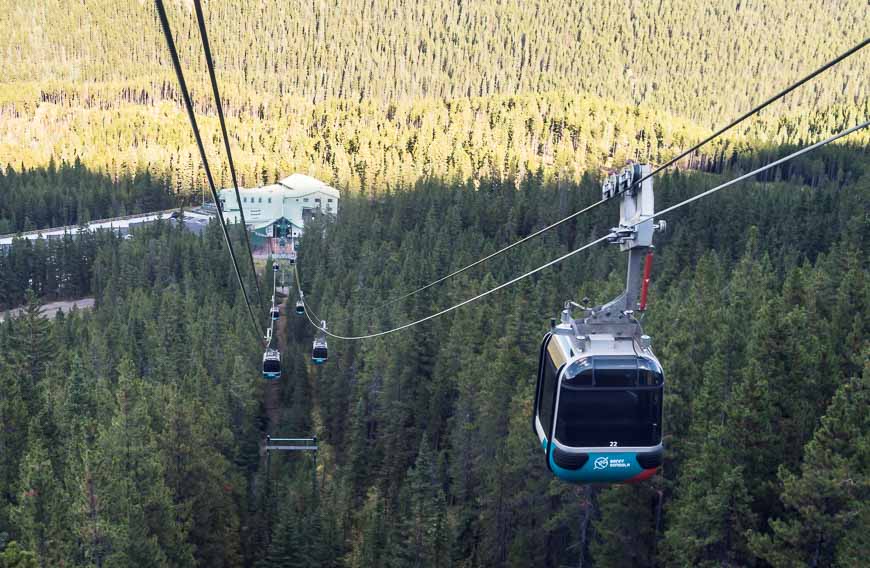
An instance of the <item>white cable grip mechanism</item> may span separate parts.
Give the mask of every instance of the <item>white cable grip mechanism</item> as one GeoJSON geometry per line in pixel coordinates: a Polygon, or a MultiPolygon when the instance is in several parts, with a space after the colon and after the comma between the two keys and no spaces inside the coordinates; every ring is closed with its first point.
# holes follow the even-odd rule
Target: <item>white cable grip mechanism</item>
{"type": "MultiPolygon", "coordinates": [[[[650,165],[630,164],[619,172],[611,175],[604,182],[602,188],[602,198],[607,199],[620,198],[620,217],[618,226],[613,228],[608,236],[608,242],[619,245],[621,251],[629,253],[625,289],[623,293],[608,303],[591,308],[583,307],[590,319],[602,322],[623,320],[645,306],[644,290],[650,258],[647,257],[653,249],[653,232],[664,230],[667,225],[664,219],[654,224],[655,212],[655,204],[650,165]],[[636,180],[643,180],[640,184],[636,184],[636,180]]],[[[571,305],[566,304],[562,319],[568,321],[572,320],[571,305]]]]}

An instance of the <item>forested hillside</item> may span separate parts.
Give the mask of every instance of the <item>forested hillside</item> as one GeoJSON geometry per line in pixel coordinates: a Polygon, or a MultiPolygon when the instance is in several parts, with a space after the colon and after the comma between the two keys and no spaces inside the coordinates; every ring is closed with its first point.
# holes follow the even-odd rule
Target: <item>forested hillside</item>
{"type": "MultiPolygon", "coordinates": [[[[359,2],[297,0],[290,3],[210,0],[204,6],[226,97],[233,112],[256,111],[288,96],[315,102],[330,99],[364,100],[385,103],[427,98],[442,99],[561,90],[588,93],[626,103],[648,103],[709,126],[721,114],[734,114],[754,101],[758,91],[781,89],[793,77],[864,39],[866,32],[866,4],[860,0],[821,3],[813,0],[747,0],[721,5],[685,0],[640,1],[459,1],[374,0],[359,2]]],[[[175,85],[152,3],[99,0],[82,3],[48,0],[36,6],[5,0],[0,3],[0,28],[11,31],[0,39],[0,74],[4,81],[78,83],[85,79],[122,89],[129,86],[125,99],[164,98],[160,90],[175,85]]],[[[829,84],[812,86],[790,99],[786,108],[825,107],[842,101],[859,102],[867,97],[868,58],[833,73],[829,84]]],[[[204,65],[191,2],[167,2],[184,65],[199,76],[203,94],[208,93],[204,65]]],[[[48,96],[62,100],[66,94],[61,90],[48,96]]]]}
{"type": "MultiPolygon", "coordinates": [[[[636,486],[578,488],[552,479],[529,426],[538,340],[565,299],[587,296],[602,302],[622,286],[624,257],[601,247],[452,315],[370,343],[330,342],[330,362],[322,368],[309,365],[311,331],[303,317],[290,316],[276,423],[269,424],[257,365],[259,355],[216,225],[201,238],[159,224],[126,241],[106,237],[96,244],[92,284],[99,303],[95,310],[45,322],[32,311],[0,326],[0,450],[0,541],[13,540],[45,565],[86,566],[507,566],[625,566],[858,564],[866,547],[867,521],[868,284],[866,203],[870,194],[864,147],[833,147],[670,216],[671,230],[660,237],[647,328],[667,372],[666,425],[667,461],[660,477],[636,486]],[[320,436],[317,476],[308,457],[273,456],[268,474],[257,447],[266,433],[320,436]]],[[[448,305],[578,246],[613,225],[613,207],[598,210],[477,270],[384,310],[371,309],[383,301],[476,258],[598,198],[598,179],[552,183],[530,176],[519,189],[494,179],[475,186],[432,181],[376,198],[346,197],[339,221],[307,228],[299,268],[311,307],[339,333],[381,329],[448,305]]],[[[679,171],[656,179],[659,208],[715,185],[721,176],[679,171]]],[[[768,157],[748,156],[733,165],[739,170],[768,157]]]]}
{"type": "MultiPolygon", "coordinates": [[[[657,235],[650,305],[643,324],[665,369],[665,465],[653,479],[631,486],[576,486],[554,479],[530,427],[539,341],[567,299],[606,302],[625,286],[625,255],[603,244],[480,301],[404,331],[362,343],[330,339],[328,364],[311,364],[312,327],[284,307],[276,336],[284,374],[274,383],[261,378],[262,352],[216,222],[198,237],[161,221],[122,239],[111,233],[85,233],[49,241],[16,239],[0,252],[0,310],[25,304],[22,315],[0,322],[0,567],[448,567],[859,566],[866,562],[870,531],[870,218],[870,128],[666,216],[668,231],[657,235]],[[264,452],[265,435],[318,437],[318,456],[264,452]],[[41,319],[41,302],[94,295],[94,310],[41,319]]],[[[307,220],[297,266],[309,311],[342,336],[376,332],[437,312],[603,236],[617,222],[616,203],[606,204],[466,273],[400,301],[384,303],[480,258],[600,199],[601,173],[631,161],[660,164],[864,38],[868,27],[866,0],[621,1],[207,0],[203,1],[239,182],[254,187],[300,171],[341,189],[340,215],[307,220]]],[[[206,180],[152,1],[0,1],[0,234],[188,205],[201,196],[206,180]]],[[[655,178],[657,211],[870,117],[870,50],[865,48],[655,178]]],[[[226,188],[231,182],[191,1],[166,2],[215,179],[226,188]]],[[[259,283],[271,290],[271,269],[259,283]]],[[[265,322],[268,305],[253,306],[265,322]]],[[[231,237],[242,252],[239,226],[231,237]]]]}
{"type": "MultiPolygon", "coordinates": [[[[541,168],[548,177],[566,170],[577,179],[584,171],[623,162],[626,157],[659,161],[684,145],[863,39],[867,7],[859,0],[822,5],[806,0],[742,1],[728,8],[693,1],[639,2],[428,2],[381,0],[370,2],[207,2],[205,9],[241,182],[252,187],[296,171],[308,173],[344,189],[379,190],[411,186],[421,177],[518,179],[541,168]]],[[[0,63],[0,165],[46,166],[50,160],[81,161],[114,177],[145,171],[167,178],[175,192],[195,192],[205,184],[152,2],[40,2],[37,7],[5,0],[0,2],[0,63]]],[[[867,83],[870,58],[862,52],[767,110],[723,145],[705,150],[710,156],[771,143],[797,143],[840,128],[869,113],[867,83]]],[[[219,132],[190,3],[168,1],[173,28],[197,105],[209,155],[222,156],[219,132]]],[[[231,184],[225,164],[214,169],[221,185],[231,184]]]]}

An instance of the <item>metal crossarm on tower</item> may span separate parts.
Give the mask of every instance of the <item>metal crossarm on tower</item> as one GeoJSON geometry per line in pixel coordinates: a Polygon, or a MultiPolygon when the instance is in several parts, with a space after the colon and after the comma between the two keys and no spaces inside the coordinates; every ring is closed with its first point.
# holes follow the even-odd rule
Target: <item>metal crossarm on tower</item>
{"type": "Polygon", "coordinates": [[[317,489],[317,456],[318,448],[317,437],[303,438],[289,438],[273,437],[267,434],[264,449],[266,451],[267,469],[267,487],[271,466],[271,452],[275,451],[284,452],[312,452],[314,463],[313,475],[312,480],[315,493],[317,489]]]}
{"type": "Polygon", "coordinates": [[[275,438],[267,435],[267,442],[265,448],[266,452],[273,451],[311,451],[318,452],[317,438],[275,438]]]}

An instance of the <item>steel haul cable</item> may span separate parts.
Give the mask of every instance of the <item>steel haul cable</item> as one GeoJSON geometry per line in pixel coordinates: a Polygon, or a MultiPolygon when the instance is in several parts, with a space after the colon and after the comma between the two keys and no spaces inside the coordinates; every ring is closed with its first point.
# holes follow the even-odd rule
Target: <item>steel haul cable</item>
{"type": "MultiPolygon", "coordinates": [[[[243,232],[256,288],[258,300],[261,306],[263,302],[256,269],[253,258],[252,251],[240,195],[236,172],[232,155],[220,96],[215,71],[200,0],[194,0],[194,5],[197,17],[201,39],[220,124],[235,194],[239,208],[241,223],[245,229],[243,232]]],[[[220,203],[216,201],[216,207],[221,208],[220,203]]]]}
{"type": "MultiPolygon", "coordinates": [[[[836,57],[740,116],[704,139],[663,164],[655,168],[649,173],[632,183],[631,188],[639,186],[642,182],[676,163],[716,138],[744,121],[830,68],[864,48],[870,41],[869,37],[836,57]]],[[[389,300],[375,306],[366,312],[377,310],[414,295],[460,274],[480,264],[504,253],[587,212],[592,210],[601,205],[608,200],[600,200],[521,239],[478,260],[412,291],[389,300]]]]}
{"type": "Polygon", "coordinates": [[[275,321],[272,317],[272,311],[276,306],[276,285],[277,281],[274,276],[275,272],[273,269],[273,289],[271,299],[271,304],[269,318],[269,328],[267,338],[267,348],[271,348],[275,332],[275,321]]]}
{"type": "MultiPolygon", "coordinates": [[[[183,74],[168,20],[162,0],[155,0],[158,13],[170,53],[173,65],[194,135],[200,154],[210,190],[216,203],[219,202],[215,186],[194,112],[192,103],[183,74]]],[[[261,329],[254,315],[227,227],[223,217],[223,211],[218,207],[218,218],[232,262],[252,324],[258,337],[261,333],[261,329]]]]}
{"type": "MultiPolygon", "coordinates": [[[[312,320],[307,305],[305,312],[311,325],[330,337],[343,340],[364,340],[383,336],[409,328],[444,315],[468,304],[472,303],[563,261],[614,236],[613,232],[587,243],[576,249],[523,274],[484,292],[445,309],[414,321],[385,331],[359,336],[343,336],[335,334],[323,328],[312,320]]],[[[626,227],[632,228],[652,220],[717,192],[791,160],[866,127],[870,124],[868,120],[821,141],[805,147],[777,160],[680,202],[655,213],[643,221],[626,227]]],[[[297,261],[296,279],[298,290],[302,290],[298,272],[299,262],[297,261]]]]}
{"type": "Polygon", "coordinates": [[[810,73],[732,121],[682,153],[654,169],[649,173],[632,183],[631,187],[638,187],[641,183],[682,159],[742,122],[822,73],[864,48],[870,43],[869,37],[810,73]]]}

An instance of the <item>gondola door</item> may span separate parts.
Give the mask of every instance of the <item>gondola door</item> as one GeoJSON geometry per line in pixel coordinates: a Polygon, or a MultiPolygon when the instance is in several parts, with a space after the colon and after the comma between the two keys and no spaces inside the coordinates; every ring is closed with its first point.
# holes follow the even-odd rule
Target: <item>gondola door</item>
{"type": "Polygon", "coordinates": [[[552,333],[548,333],[543,339],[539,357],[538,376],[533,418],[533,428],[540,441],[543,450],[549,454],[549,448],[552,437],[553,420],[555,407],[559,373],[565,361],[558,342],[558,338],[552,333]]]}

